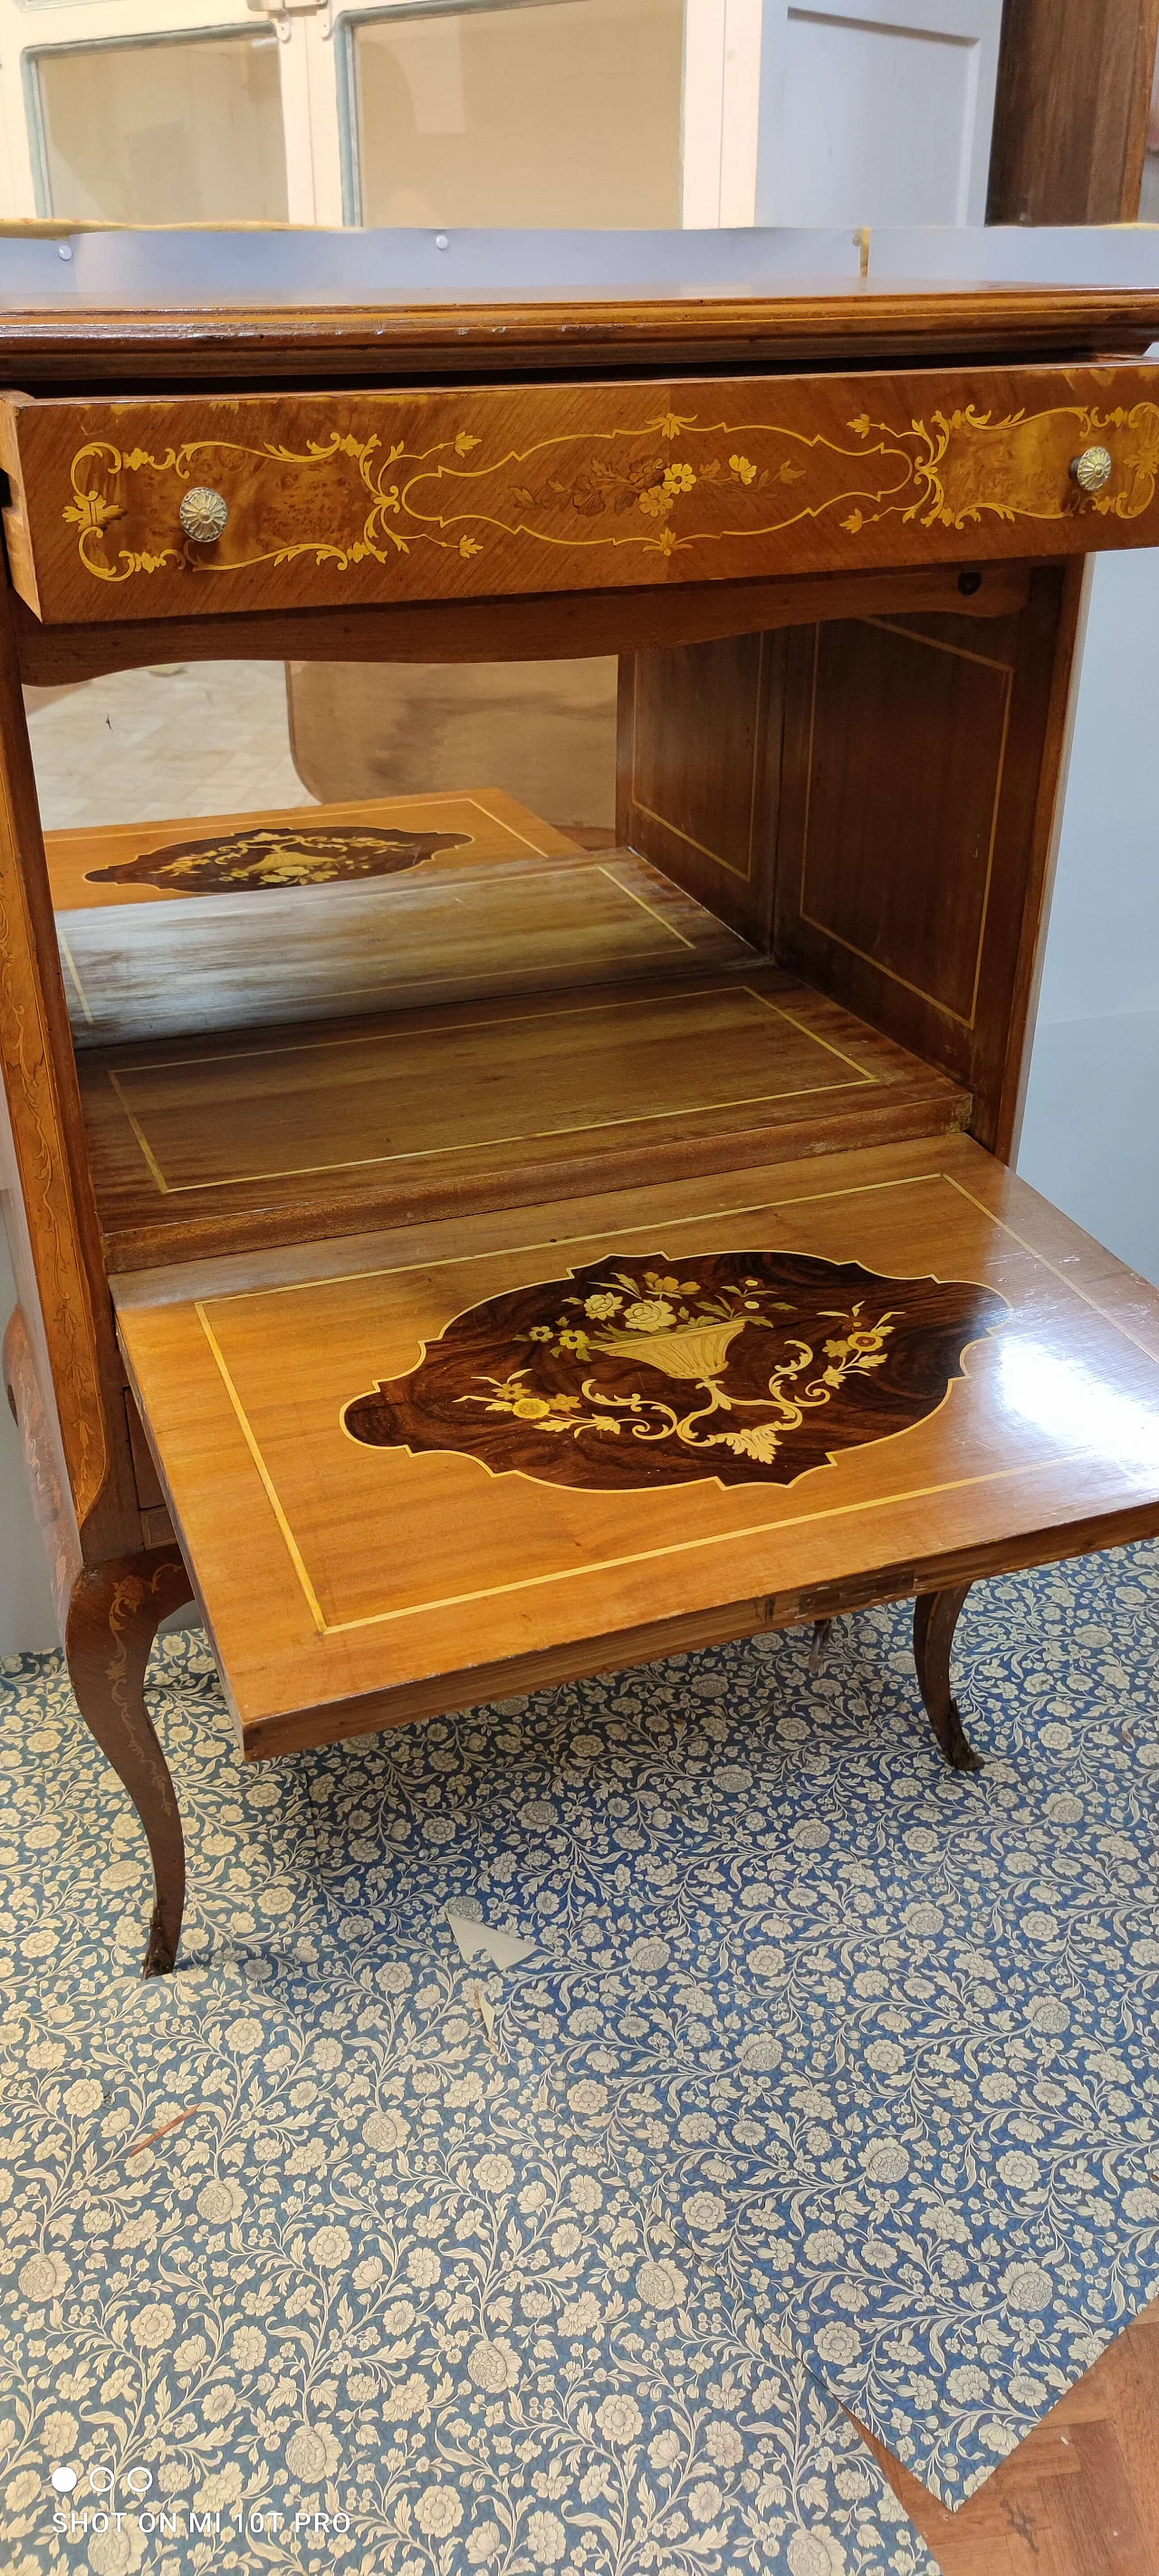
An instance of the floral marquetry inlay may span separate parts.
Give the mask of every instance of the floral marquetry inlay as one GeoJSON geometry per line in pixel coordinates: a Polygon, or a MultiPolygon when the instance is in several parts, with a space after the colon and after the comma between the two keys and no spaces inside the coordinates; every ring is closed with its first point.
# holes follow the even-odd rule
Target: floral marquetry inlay
{"type": "Polygon", "coordinates": [[[160,425],[189,426],[188,406],[134,405],[149,439],[88,438],[74,448],[58,510],[86,576],[104,585],[175,573],[238,598],[238,576],[262,567],[308,569],[314,591],[337,578],[334,595],[427,596],[741,577],[809,561],[930,560],[937,534],[1076,520],[1135,520],[1150,508],[1159,478],[1159,406],[1146,400],[1104,408],[1081,399],[1037,409],[960,399],[953,379],[865,379],[861,408],[856,384],[729,384],[679,388],[680,408],[657,407],[658,387],[539,388],[519,396],[480,388],[402,396],[301,398],[291,409],[266,401],[201,407],[210,434],[165,440],[160,425]],[[183,536],[180,513],[190,491],[209,479],[229,503],[228,526],[210,553],[183,536]],[[1105,440],[1113,468],[1106,489],[1088,497],[1069,472],[1075,452],[1105,440]]]}
{"type": "Polygon", "coordinates": [[[87,871],[86,883],[147,884],[184,895],[302,886],[393,874],[421,865],[442,851],[466,846],[467,835],[358,826],[339,829],[281,823],[199,838],[138,853],[134,858],[87,871]]]}
{"type": "Polygon", "coordinates": [[[641,1258],[593,1263],[558,1280],[506,1292],[457,1315],[409,1375],[379,1384],[345,1406],[344,1428],[366,1445],[456,1452],[477,1458],[496,1474],[516,1471],[545,1482],[603,1491],[674,1485],[702,1479],[786,1484],[842,1452],[908,1429],[939,1407],[970,1343],[1000,1324],[1008,1310],[999,1295],[975,1284],[886,1278],[859,1267],[786,1252],[726,1252],[689,1256],[675,1264],[661,1252],[641,1258]]]}

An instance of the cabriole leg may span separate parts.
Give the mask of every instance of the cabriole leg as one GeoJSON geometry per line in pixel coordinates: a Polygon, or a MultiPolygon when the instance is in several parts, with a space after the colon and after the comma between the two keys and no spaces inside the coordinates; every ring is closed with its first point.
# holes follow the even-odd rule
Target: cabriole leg
{"type": "Polygon", "coordinates": [[[126,1787],[147,1836],[154,1872],[155,1901],[143,1969],[145,1977],[170,1974],[175,1964],[185,1896],[184,1841],[175,1790],[162,1749],[146,1709],[143,1685],[149,1653],[161,1619],[193,1598],[181,1552],[174,1546],[116,1559],[84,1570],[74,1584],[67,1618],[65,1652],[72,1684],[83,1718],[126,1787]]]}
{"type": "Polygon", "coordinates": [[[955,1771],[977,1772],[984,1764],[968,1741],[950,1687],[950,1656],[956,1625],[970,1586],[965,1585],[918,1596],[914,1606],[914,1658],[923,1701],[942,1752],[955,1771]]]}
{"type": "Polygon", "coordinates": [[[808,1671],[811,1677],[820,1672],[833,1625],[832,1617],[824,1617],[814,1620],[812,1638],[808,1660],[808,1671]]]}

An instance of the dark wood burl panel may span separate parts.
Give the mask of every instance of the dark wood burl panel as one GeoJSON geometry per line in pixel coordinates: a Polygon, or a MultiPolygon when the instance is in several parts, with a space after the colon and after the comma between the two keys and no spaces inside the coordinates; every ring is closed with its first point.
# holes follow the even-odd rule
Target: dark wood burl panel
{"type": "Polygon", "coordinates": [[[414,1371],[350,1402],[342,1417],[351,1437],[370,1446],[456,1452],[478,1458],[496,1475],[517,1472],[543,1482],[599,1492],[665,1487],[711,1478],[720,1485],[787,1484],[840,1453],[906,1430],[940,1406],[968,1345],[1005,1320],[1006,1300],[977,1284],[883,1277],[864,1268],[786,1252],[697,1254],[674,1270],[665,1251],[618,1266],[614,1257],[484,1301],[453,1320],[414,1371]]]}
{"type": "Polygon", "coordinates": [[[366,826],[344,829],[270,824],[163,845],[122,862],[88,870],[86,882],[125,885],[144,883],[186,895],[322,884],[406,872],[441,852],[467,846],[467,836],[460,833],[419,833],[366,826]]]}

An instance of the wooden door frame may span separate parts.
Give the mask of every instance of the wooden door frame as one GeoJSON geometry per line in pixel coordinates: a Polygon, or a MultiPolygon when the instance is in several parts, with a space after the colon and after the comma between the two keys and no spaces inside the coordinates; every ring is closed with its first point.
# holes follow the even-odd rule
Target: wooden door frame
{"type": "Polygon", "coordinates": [[[1134,222],[1138,218],[1150,93],[1159,27],[1159,0],[1089,0],[1005,0],[986,221],[990,223],[1064,224],[1134,222]]]}

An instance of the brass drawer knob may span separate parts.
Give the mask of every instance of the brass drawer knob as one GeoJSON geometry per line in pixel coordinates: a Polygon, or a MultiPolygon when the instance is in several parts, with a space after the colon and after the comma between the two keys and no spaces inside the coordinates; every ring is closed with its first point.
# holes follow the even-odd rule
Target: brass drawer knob
{"type": "Polygon", "coordinates": [[[197,544],[208,545],[218,540],[224,531],[229,514],[228,504],[222,495],[209,487],[198,486],[190,489],[182,498],[179,513],[181,527],[187,537],[197,544]]]}
{"type": "Polygon", "coordinates": [[[1092,445],[1073,458],[1070,465],[1070,474],[1087,495],[1093,494],[1103,489],[1110,480],[1113,470],[1113,460],[1109,451],[1103,445],[1092,445]]]}

